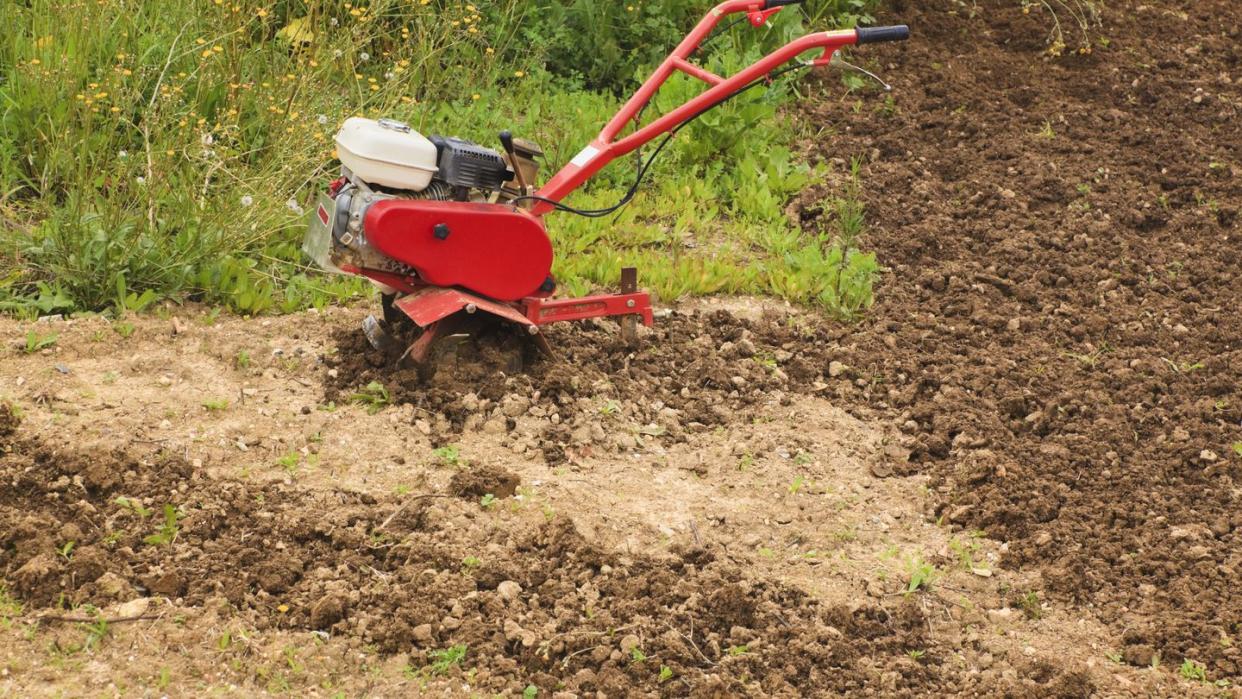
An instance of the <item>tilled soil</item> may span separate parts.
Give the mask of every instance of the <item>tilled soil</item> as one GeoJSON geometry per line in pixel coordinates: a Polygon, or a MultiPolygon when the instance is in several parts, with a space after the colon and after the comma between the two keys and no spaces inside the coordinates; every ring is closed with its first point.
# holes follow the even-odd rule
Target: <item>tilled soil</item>
{"type": "MultiPolygon", "coordinates": [[[[1049,17],[1005,1],[892,3],[884,18],[913,25],[915,41],[857,53],[896,85],[892,102],[872,91],[810,103],[802,119],[824,130],[808,158],[863,158],[870,247],[886,266],[874,307],[859,325],[833,325],[804,312],[749,314],[680,309],[661,318],[636,349],[621,347],[609,320],[551,329],[560,361],[536,360],[506,341],[458,347],[434,375],[398,368],[357,331],[358,308],[272,319],[172,322],[140,317],[123,337],[98,318],[52,321],[59,342],[34,354],[0,346],[0,398],[15,398],[27,419],[0,399],[0,692],[144,691],[331,694],[494,693],[697,696],[1186,694],[1197,687],[1166,671],[1188,658],[1205,664],[1208,680],[1239,680],[1238,507],[1242,403],[1239,305],[1238,10],[1226,2],[1109,3],[1095,51],[1056,59],[1043,54],[1049,17]],[[920,568],[934,575],[910,589],[920,568]]],[[[804,193],[790,211],[821,227],[827,186],[804,193]]],[[[19,344],[29,327],[3,318],[0,327],[19,344]]]]}
{"type": "MultiPolygon", "coordinates": [[[[1242,240],[1237,214],[1242,201],[1242,49],[1242,9],[1228,1],[1105,3],[1101,41],[1089,55],[1042,56],[1049,17],[1038,8],[1026,15],[1015,2],[894,2],[888,17],[912,24],[917,39],[902,47],[882,48],[873,65],[895,85],[893,104],[867,95],[856,112],[828,102],[808,107],[805,118],[832,127],[830,152],[809,144],[812,157],[864,156],[870,245],[889,269],[867,321],[839,335],[841,359],[874,375],[877,389],[834,384],[838,399],[886,408],[917,442],[912,462],[938,479],[942,518],[1009,543],[1005,565],[1041,572],[1052,603],[1073,606],[1112,625],[1126,663],[1206,663],[1209,679],[1242,678],[1242,595],[1238,594],[1242,407],[1242,240]]],[[[814,219],[823,191],[802,197],[803,217],[814,219]]]]}
{"type": "MultiPolygon", "coordinates": [[[[433,422],[432,438],[449,443],[466,429],[512,430],[517,417],[528,415],[547,420],[537,439],[540,450],[550,465],[566,461],[566,449],[607,439],[598,423],[601,412],[625,410],[627,419],[641,426],[640,436],[668,443],[684,440],[687,432],[701,432],[743,419],[764,404],[788,402],[788,395],[821,393],[827,389],[829,324],[808,316],[795,321],[775,313],[750,321],[724,311],[706,312],[672,312],[664,317],[632,349],[620,342],[617,324],[606,320],[550,327],[547,334],[557,356],[552,358],[489,336],[464,341],[448,359],[441,357],[430,370],[397,364],[410,338],[405,337],[384,354],[371,348],[363,334],[352,328],[337,335],[339,351],[328,359],[327,398],[337,402],[347,402],[372,381],[383,384],[394,403],[409,404],[433,422]],[[518,365],[507,374],[501,367],[518,365]]],[[[633,437],[624,437],[616,446],[632,448],[638,444],[633,437]]]]}
{"type": "MultiPolygon", "coordinates": [[[[275,629],[355,636],[386,653],[406,653],[412,675],[430,684],[457,667],[436,664],[445,648],[465,646],[473,689],[499,692],[530,685],[549,692],[718,696],[748,693],[795,695],[860,692],[879,669],[887,691],[918,692],[987,688],[935,663],[919,663],[909,654],[929,644],[925,615],[909,598],[882,605],[825,606],[794,588],[757,577],[701,548],[677,550],[673,557],[625,556],[602,550],[582,537],[567,518],[523,526],[479,514],[477,492],[512,493],[517,477],[499,468],[476,469],[473,482],[455,478],[451,489],[460,496],[434,494],[406,499],[208,479],[180,457],[161,455],[147,459],[49,448],[35,440],[19,439],[0,463],[0,568],[30,609],[110,604],[149,594],[174,599],[178,606],[223,609],[258,632],[275,629]]],[[[1035,663],[1024,678],[991,688],[1080,696],[1090,691],[1089,679],[1035,663]]]]}

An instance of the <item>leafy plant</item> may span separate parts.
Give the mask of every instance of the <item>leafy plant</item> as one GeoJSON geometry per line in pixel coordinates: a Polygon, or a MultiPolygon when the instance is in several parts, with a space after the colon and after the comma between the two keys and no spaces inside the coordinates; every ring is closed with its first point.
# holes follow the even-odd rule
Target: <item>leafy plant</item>
{"type": "Polygon", "coordinates": [[[135,514],[144,519],[150,516],[154,512],[150,509],[145,507],[136,500],[122,496],[118,496],[114,501],[115,504],[135,514]]]}
{"type": "Polygon", "coordinates": [[[85,624],[87,631],[87,636],[83,644],[82,649],[88,651],[97,647],[110,632],[110,627],[108,621],[100,615],[95,621],[85,624]]]}
{"type": "Polygon", "coordinates": [[[23,605],[9,594],[7,587],[3,581],[0,581],[0,625],[7,629],[11,623],[11,619],[20,616],[22,612],[23,605]]]}
{"type": "Polygon", "coordinates": [[[630,653],[632,663],[643,663],[648,659],[645,653],[639,647],[633,647],[630,653]]]}
{"type": "Polygon", "coordinates": [[[908,563],[908,581],[906,589],[907,595],[920,590],[926,591],[930,588],[932,583],[939,573],[934,565],[924,561],[916,555],[908,563]]]}
{"type": "Polygon", "coordinates": [[[32,354],[46,348],[54,346],[59,335],[53,333],[46,335],[39,335],[33,328],[27,331],[25,341],[24,352],[28,354],[32,354]]]}
{"type": "Polygon", "coordinates": [[[662,665],[657,678],[658,683],[664,683],[673,677],[674,673],[668,666],[662,665]]]}
{"type": "Polygon", "coordinates": [[[298,468],[301,458],[300,454],[295,451],[292,451],[277,459],[277,464],[289,473],[293,473],[298,468]]]}
{"type": "Polygon", "coordinates": [[[487,493],[481,497],[480,504],[483,509],[488,509],[494,505],[496,499],[493,493],[487,493]]]}
{"type": "Polygon", "coordinates": [[[226,399],[213,399],[202,402],[203,407],[212,412],[217,412],[226,410],[229,406],[229,401],[226,399]]]}
{"type": "Polygon", "coordinates": [[[465,644],[457,644],[446,649],[434,650],[428,654],[432,662],[424,668],[425,673],[434,676],[444,675],[452,668],[460,665],[465,658],[469,647],[465,644]]]}
{"type": "Polygon", "coordinates": [[[171,544],[176,538],[179,532],[179,528],[178,523],[181,516],[176,507],[170,504],[166,504],[163,509],[164,519],[158,531],[144,538],[144,543],[157,546],[171,544]]]}
{"type": "Polygon", "coordinates": [[[350,396],[351,402],[365,406],[368,414],[375,414],[391,403],[391,396],[383,384],[374,381],[369,383],[364,387],[350,396]]]}
{"type": "Polygon", "coordinates": [[[1029,591],[1018,597],[1018,605],[1023,612],[1025,617],[1030,620],[1037,620],[1043,617],[1043,608],[1037,593],[1033,591],[1029,591]]]}
{"type": "Polygon", "coordinates": [[[1203,682],[1207,682],[1207,675],[1205,666],[1199,662],[1189,659],[1184,659],[1179,669],[1180,676],[1188,680],[1203,682]]]}
{"type": "Polygon", "coordinates": [[[960,567],[965,570],[973,570],[979,566],[976,560],[980,547],[978,540],[982,537],[983,533],[979,531],[972,531],[967,534],[966,539],[955,537],[949,541],[949,547],[957,559],[960,567]]]}
{"type": "Polygon", "coordinates": [[[435,458],[442,463],[452,466],[458,466],[460,459],[460,450],[458,446],[454,445],[447,445],[433,449],[432,453],[435,458]]]}

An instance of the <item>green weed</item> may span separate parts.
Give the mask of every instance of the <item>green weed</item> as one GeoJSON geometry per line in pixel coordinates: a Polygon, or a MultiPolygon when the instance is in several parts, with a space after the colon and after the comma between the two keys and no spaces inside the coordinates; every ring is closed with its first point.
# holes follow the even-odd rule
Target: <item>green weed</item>
{"type": "MultiPolygon", "coordinates": [[[[194,3],[140,3],[124,13],[106,4],[32,0],[14,5],[0,59],[8,67],[1,87],[0,208],[17,221],[0,231],[0,311],[29,316],[75,310],[140,311],[163,299],[197,299],[249,315],[305,309],[371,293],[359,278],[319,275],[305,265],[299,251],[306,207],[334,170],[332,132],[348,115],[395,117],[426,133],[452,134],[492,144],[502,127],[541,143],[548,153],[545,177],[592,139],[642,77],[677,43],[710,6],[697,0],[652,0],[642,3],[479,1],[473,4],[394,2],[350,6],[318,0],[287,4],[240,0],[205,9],[194,3]]],[[[874,259],[802,231],[785,219],[784,208],[793,195],[826,173],[798,162],[791,147],[799,137],[780,110],[796,92],[787,79],[766,90],[752,90],[698,119],[673,140],[633,204],[609,224],[561,216],[548,219],[558,253],[554,272],[569,293],[616,282],[620,267],[637,265],[660,299],[715,293],[767,293],[851,315],[868,303],[874,259]],[[853,275],[843,281],[819,277],[834,267],[853,275]]],[[[805,9],[788,7],[760,31],[740,22],[695,56],[709,70],[726,75],[806,31],[870,22],[871,0],[825,0],[805,9]]],[[[626,159],[607,169],[568,202],[580,208],[612,204],[628,189],[633,174],[626,159]]],[[[679,74],[654,99],[649,118],[702,92],[702,83],[679,74]]]]}
{"type": "Polygon", "coordinates": [[[144,543],[155,546],[167,545],[172,543],[176,538],[179,532],[178,522],[182,516],[178,511],[176,507],[170,504],[166,504],[163,509],[164,519],[158,531],[144,538],[144,543]]]}
{"type": "Polygon", "coordinates": [[[972,531],[967,533],[965,539],[956,537],[950,540],[949,545],[950,549],[956,557],[961,568],[968,571],[979,567],[976,559],[980,549],[979,539],[984,535],[982,531],[972,531]]]}
{"type": "Polygon", "coordinates": [[[46,348],[49,348],[55,345],[58,335],[54,333],[43,335],[38,334],[34,329],[29,329],[26,335],[24,347],[24,352],[28,354],[32,354],[46,348]]]}
{"type": "Polygon", "coordinates": [[[1043,608],[1037,593],[1033,591],[1030,591],[1025,593],[1018,598],[1018,605],[1027,619],[1032,620],[1037,620],[1043,617],[1043,608]]]}
{"type": "Polygon", "coordinates": [[[930,588],[934,579],[939,575],[935,566],[922,560],[921,557],[915,556],[908,561],[906,594],[908,595],[920,590],[926,591],[930,588]]]}
{"type": "Polygon", "coordinates": [[[291,473],[296,471],[300,463],[301,458],[299,453],[295,452],[290,452],[277,459],[277,465],[281,466],[286,472],[291,473]]]}
{"type": "Polygon", "coordinates": [[[445,674],[451,669],[460,665],[465,658],[468,651],[468,646],[464,644],[458,644],[445,649],[430,651],[429,656],[432,662],[423,668],[425,674],[431,676],[440,676],[445,674]]]}
{"type": "Polygon", "coordinates": [[[203,407],[212,412],[218,412],[226,410],[229,406],[229,401],[226,399],[210,399],[202,403],[203,407]]]}
{"type": "Polygon", "coordinates": [[[455,445],[447,445],[433,449],[432,453],[434,458],[445,465],[456,466],[460,464],[460,448],[455,445]]]}
{"type": "Polygon", "coordinates": [[[1207,682],[1207,675],[1205,665],[1190,659],[1184,659],[1179,669],[1180,676],[1188,680],[1203,682],[1207,682]]]}
{"type": "Polygon", "coordinates": [[[372,381],[349,397],[351,402],[365,406],[368,414],[375,414],[391,403],[391,396],[382,383],[372,381]]]}
{"type": "Polygon", "coordinates": [[[0,626],[6,629],[11,627],[12,619],[21,615],[23,610],[23,605],[9,594],[7,587],[4,582],[0,581],[0,626]]]}
{"type": "Polygon", "coordinates": [[[148,517],[154,512],[150,509],[145,507],[138,501],[122,496],[118,496],[114,501],[114,503],[124,509],[129,511],[143,519],[148,517]]]}

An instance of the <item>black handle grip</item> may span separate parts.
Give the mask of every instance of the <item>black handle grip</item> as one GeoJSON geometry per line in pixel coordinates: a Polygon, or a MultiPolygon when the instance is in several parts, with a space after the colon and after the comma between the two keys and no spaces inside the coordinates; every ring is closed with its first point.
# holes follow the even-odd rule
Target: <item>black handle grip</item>
{"type": "Polygon", "coordinates": [[[499,138],[506,153],[511,155],[514,153],[513,136],[509,130],[500,131],[499,138]]]}
{"type": "Polygon", "coordinates": [[[774,8],[803,3],[806,0],[766,0],[763,9],[766,10],[774,9],[774,8]]]}
{"type": "Polygon", "coordinates": [[[910,39],[910,28],[906,25],[896,25],[892,26],[861,28],[857,28],[857,44],[860,45],[872,43],[898,41],[904,41],[910,39]]]}

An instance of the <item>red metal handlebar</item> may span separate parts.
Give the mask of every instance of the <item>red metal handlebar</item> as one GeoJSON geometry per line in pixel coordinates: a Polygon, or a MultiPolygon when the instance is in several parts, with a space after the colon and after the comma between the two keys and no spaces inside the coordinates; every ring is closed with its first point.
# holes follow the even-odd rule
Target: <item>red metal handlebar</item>
{"type": "MultiPolygon", "coordinates": [[[[854,29],[811,34],[792,41],[727,79],[716,75],[691,63],[689,59],[725,15],[743,12],[768,16],[782,8],[766,9],[764,0],[728,0],[712,9],[626,103],[593,141],[568,163],[537,192],[538,197],[558,202],[616,158],[629,153],[726,99],[738,90],[809,50],[823,48],[825,53],[814,63],[823,65],[839,47],[857,43],[858,35],[854,29]],[[703,93],[624,138],[616,139],[628,122],[634,119],[672,75],[679,70],[710,85],[703,93]]],[[[554,209],[552,204],[540,200],[531,211],[536,215],[542,215],[554,209]]]]}

